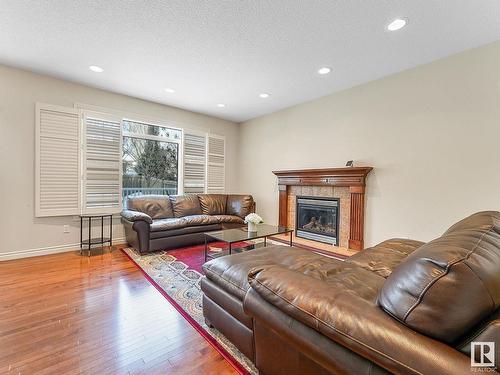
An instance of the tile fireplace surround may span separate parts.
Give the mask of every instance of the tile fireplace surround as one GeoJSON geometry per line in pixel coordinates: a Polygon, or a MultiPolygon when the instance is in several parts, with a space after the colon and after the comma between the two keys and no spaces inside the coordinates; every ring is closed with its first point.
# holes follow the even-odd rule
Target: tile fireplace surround
{"type": "Polygon", "coordinates": [[[298,170],[272,171],[278,177],[279,195],[279,225],[295,228],[296,202],[296,196],[340,198],[339,246],[355,250],[363,250],[364,226],[364,204],[365,180],[372,167],[348,167],[346,168],[310,169],[298,170]]]}

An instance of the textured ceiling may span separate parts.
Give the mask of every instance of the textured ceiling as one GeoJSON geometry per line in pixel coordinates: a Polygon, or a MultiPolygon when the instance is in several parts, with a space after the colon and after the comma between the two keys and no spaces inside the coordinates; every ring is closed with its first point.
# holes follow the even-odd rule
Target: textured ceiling
{"type": "Polygon", "coordinates": [[[500,39],[500,0],[400,0],[270,0],[254,1],[174,0],[123,1],[115,0],[86,1],[78,0],[42,1],[0,0],[0,63],[35,71],[120,93],[240,122],[387,75],[500,39]],[[409,25],[400,31],[388,32],[384,26],[397,17],[409,17],[409,25]],[[334,69],[329,76],[318,76],[315,71],[324,64],[334,69]],[[106,70],[99,74],[89,72],[88,65],[98,65],[106,70]],[[272,93],[271,97],[262,99],[257,96],[262,92],[272,93]],[[171,95],[164,91],[165,86],[177,91],[171,95]],[[227,108],[217,108],[216,103],[225,103],[227,108]]]}

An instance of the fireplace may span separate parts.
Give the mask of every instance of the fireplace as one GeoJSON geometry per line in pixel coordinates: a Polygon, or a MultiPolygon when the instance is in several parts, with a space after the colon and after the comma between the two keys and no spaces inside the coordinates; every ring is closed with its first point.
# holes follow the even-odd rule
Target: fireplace
{"type": "Polygon", "coordinates": [[[339,198],[333,198],[313,197],[297,196],[296,203],[296,236],[307,239],[314,240],[338,246],[339,218],[339,198]]]}
{"type": "Polygon", "coordinates": [[[337,229],[337,241],[339,246],[354,250],[360,250],[364,248],[364,223],[365,189],[367,177],[373,167],[347,167],[341,168],[307,169],[272,171],[278,177],[279,204],[278,219],[279,226],[296,226],[297,221],[296,214],[296,200],[298,196],[330,197],[339,198],[337,215],[339,222],[337,229]]]}

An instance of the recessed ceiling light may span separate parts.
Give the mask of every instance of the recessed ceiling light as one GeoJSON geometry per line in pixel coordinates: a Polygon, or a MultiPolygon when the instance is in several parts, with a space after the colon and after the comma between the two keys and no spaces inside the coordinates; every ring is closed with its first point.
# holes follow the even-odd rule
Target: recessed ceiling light
{"type": "Polygon", "coordinates": [[[330,73],[332,69],[329,67],[322,67],[318,70],[318,74],[323,75],[325,75],[330,73]]]}
{"type": "Polygon", "coordinates": [[[88,67],[90,68],[89,69],[94,72],[98,73],[102,73],[104,70],[104,69],[98,66],[92,65],[88,67]]]}
{"type": "Polygon", "coordinates": [[[222,108],[226,107],[226,105],[221,103],[220,103],[216,105],[218,106],[216,107],[222,108]]]}
{"type": "Polygon", "coordinates": [[[408,22],[408,20],[406,19],[396,19],[390,23],[387,27],[388,30],[391,31],[395,31],[400,29],[406,26],[408,22]]]}
{"type": "Polygon", "coordinates": [[[271,94],[267,93],[263,93],[259,94],[259,97],[262,98],[266,98],[270,97],[271,94]]]}
{"type": "Polygon", "coordinates": [[[165,88],[164,91],[168,93],[175,93],[175,90],[171,88],[165,88]]]}

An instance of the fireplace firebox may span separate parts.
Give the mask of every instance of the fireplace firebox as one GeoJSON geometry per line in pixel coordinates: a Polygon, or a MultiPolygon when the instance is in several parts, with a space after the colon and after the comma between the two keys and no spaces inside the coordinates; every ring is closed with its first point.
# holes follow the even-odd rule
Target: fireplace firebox
{"type": "Polygon", "coordinates": [[[339,225],[339,198],[333,198],[296,196],[296,236],[338,246],[339,236],[338,237],[339,225]]]}

